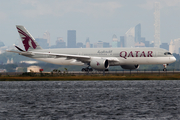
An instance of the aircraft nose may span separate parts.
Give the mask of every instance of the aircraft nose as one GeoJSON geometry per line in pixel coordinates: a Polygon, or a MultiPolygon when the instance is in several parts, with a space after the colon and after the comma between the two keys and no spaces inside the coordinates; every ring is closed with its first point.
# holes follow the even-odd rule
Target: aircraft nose
{"type": "Polygon", "coordinates": [[[175,57],[171,57],[170,59],[173,63],[174,61],[175,63],[176,59],[175,57]]]}

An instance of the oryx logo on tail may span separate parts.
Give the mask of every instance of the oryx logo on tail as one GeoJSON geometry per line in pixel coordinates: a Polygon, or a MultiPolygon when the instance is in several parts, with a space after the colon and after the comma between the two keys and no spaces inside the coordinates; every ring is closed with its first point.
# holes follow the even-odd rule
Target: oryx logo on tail
{"type": "Polygon", "coordinates": [[[26,51],[28,51],[28,50],[30,47],[36,49],[37,45],[36,44],[31,37],[19,28],[17,27],[19,34],[23,35],[25,37],[20,37],[24,40],[22,41],[26,51]]]}

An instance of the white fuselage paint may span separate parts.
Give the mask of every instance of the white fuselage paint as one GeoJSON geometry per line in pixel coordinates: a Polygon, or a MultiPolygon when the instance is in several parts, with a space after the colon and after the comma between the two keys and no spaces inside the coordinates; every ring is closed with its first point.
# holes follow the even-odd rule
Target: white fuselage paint
{"type": "Polygon", "coordinates": [[[176,58],[170,53],[167,50],[159,48],[148,48],[144,47],[138,48],[76,48],[56,49],[42,49],[39,45],[35,40],[32,35],[28,32],[24,26],[20,25],[16,25],[16,27],[19,33],[21,39],[24,45],[26,52],[21,49],[17,47],[20,52],[14,51],[10,51],[8,52],[13,52],[35,59],[50,63],[62,65],[82,65],[86,64],[91,65],[96,65],[95,63],[97,62],[97,67],[99,64],[99,60],[102,63],[101,66],[104,70],[104,66],[102,66],[103,63],[104,64],[104,61],[106,61],[106,65],[111,66],[122,65],[120,66],[127,65],[131,65],[152,64],[168,64],[176,61],[176,58]]]}
{"type": "MultiPolygon", "coordinates": [[[[152,58],[131,58],[125,59],[119,58],[119,64],[117,63],[114,65],[126,65],[133,64],[133,65],[137,64],[141,65],[142,64],[169,64],[175,61],[174,57],[156,57],[152,58]]],[[[38,60],[54,64],[63,65],[84,65],[84,63],[76,61],[75,59],[67,60],[65,59],[67,58],[36,58],[34,59],[38,60]]],[[[107,59],[107,57],[103,58],[106,59],[107,59]]]]}
{"type": "MultiPolygon", "coordinates": [[[[176,58],[172,55],[164,55],[165,52],[169,52],[168,51],[160,48],[88,48],[74,48],[68,49],[70,48],[66,49],[51,49],[33,50],[33,52],[35,52],[52,53],[63,54],[76,55],[89,56],[92,58],[99,57],[105,59],[115,59],[119,61],[117,62],[111,63],[110,66],[119,65],[127,65],[131,64],[133,65],[140,64],[138,65],[145,64],[168,64],[172,63],[176,61],[176,58]]],[[[47,56],[43,57],[38,56],[34,55],[32,58],[42,61],[55,64],[62,65],[83,65],[85,64],[81,62],[74,59],[68,59],[65,57],[56,58],[54,57],[48,58],[47,56]]]]}

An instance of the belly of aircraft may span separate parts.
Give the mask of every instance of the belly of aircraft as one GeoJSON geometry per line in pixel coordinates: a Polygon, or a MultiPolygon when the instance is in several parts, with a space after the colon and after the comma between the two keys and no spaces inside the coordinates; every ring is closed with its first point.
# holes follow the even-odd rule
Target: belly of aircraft
{"type": "MultiPolygon", "coordinates": [[[[124,59],[120,58],[119,61],[119,65],[135,64],[140,64],[138,65],[143,64],[166,64],[171,63],[170,58],[168,57],[142,57],[132,58],[134,57],[130,58],[124,59]]],[[[77,61],[74,59],[67,60],[66,58],[36,58],[34,59],[38,60],[54,64],[63,65],[84,65],[84,63],[77,61]]],[[[116,64],[118,65],[117,62],[116,64]]]]}
{"type": "Polygon", "coordinates": [[[140,64],[138,65],[143,64],[166,64],[171,63],[170,58],[168,57],[139,57],[135,58],[131,57],[132,58],[122,59],[123,58],[119,59],[120,63],[120,65],[127,64],[140,64]]]}

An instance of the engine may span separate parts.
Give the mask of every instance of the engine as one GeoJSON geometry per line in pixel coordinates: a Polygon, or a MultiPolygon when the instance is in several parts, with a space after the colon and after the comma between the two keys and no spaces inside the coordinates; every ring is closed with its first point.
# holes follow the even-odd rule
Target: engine
{"type": "Polygon", "coordinates": [[[101,59],[95,58],[90,61],[90,65],[93,69],[100,70],[104,70],[108,68],[109,67],[109,63],[107,59],[101,59]]]}
{"type": "Polygon", "coordinates": [[[140,68],[139,67],[139,65],[122,65],[120,66],[124,69],[127,69],[132,70],[140,68]]]}

